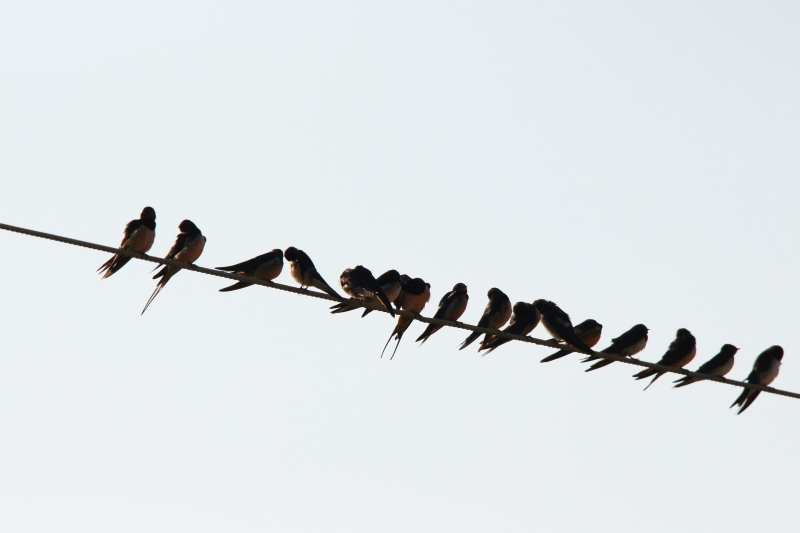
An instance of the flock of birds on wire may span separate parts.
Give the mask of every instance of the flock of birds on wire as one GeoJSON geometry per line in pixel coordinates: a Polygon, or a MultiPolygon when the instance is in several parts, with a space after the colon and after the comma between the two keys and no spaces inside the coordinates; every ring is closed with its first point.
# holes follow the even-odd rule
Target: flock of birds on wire
{"type": "MultiPolygon", "coordinates": [[[[488,302],[477,326],[498,330],[508,323],[503,332],[526,336],[540,323],[553,338],[587,355],[581,362],[592,363],[586,371],[593,371],[611,364],[612,360],[603,358],[603,354],[632,357],[644,349],[648,340],[648,328],[640,323],[613,339],[610,345],[599,352],[591,351],[601,338],[602,325],[592,319],[573,326],[568,315],[550,300],[538,299],[532,303],[518,302],[512,306],[508,296],[498,288],[488,290],[488,302]]],[[[351,299],[382,305],[394,318],[396,309],[420,313],[430,299],[430,285],[419,278],[411,278],[392,269],[375,278],[369,269],[360,265],[346,270],[340,276],[341,287],[351,299]]],[[[321,277],[307,253],[291,246],[284,251],[276,249],[237,264],[216,269],[268,281],[275,279],[282,272],[284,260],[288,261],[291,276],[303,288],[313,287],[333,296],[342,297],[321,277]]],[[[153,207],[145,207],[138,218],[127,223],[120,248],[144,254],[150,250],[155,240],[156,216],[153,207]]],[[[204,250],[206,238],[191,220],[183,220],[179,225],[180,232],[165,259],[194,264],[204,250]]],[[[696,339],[687,329],[681,328],[657,364],[682,368],[694,359],[696,352],[696,339]]],[[[776,345],[765,350],[758,356],[746,382],[768,386],[777,377],[784,349],[776,345]]],[[[455,321],[465,312],[469,298],[466,285],[458,283],[440,301],[434,318],[455,321]]],[[[737,348],[725,343],[718,354],[700,366],[696,372],[714,376],[724,376],[732,369],[737,348]]],[[[180,271],[180,266],[163,265],[153,278],[159,280],[142,313],[143,314],[172,277],[180,271]]],[[[98,269],[105,279],[120,270],[131,258],[115,254],[98,269]]],[[[391,359],[413,319],[401,314],[383,350],[393,338],[397,340],[391,359]]],[[[477,348],[486,355],[510,340],[486,333],[477,348]]],[[[739,406],[739,415],[755,401],[761,391],[746,388],[731,406],[739,406]]],[[[647,368],[632,376],[638,380],[654,376],[645,390],[665,372],[647,368]]],[[[416,340],[423,343],[443,326],[430,324],[416,340]]],[[[347,312],[357,308],[345,302],[331,306],[333,314],[347,312]]],[[[562,349],[544,358],[541,362],[549,362],[565,356],[574,351],[562,349]]],[[[675,387],[683,387],[703,378],[684,376],[675,381],[675,387]]],[[[249,287],[251,283],[239,281],[219,291],[227,292],[249,287]]],[[[459,346],[464,349],[478,339],[482,333],[472,332],[459,346]]],[[[371,310],[365,309],[362,316],[369,314],[371,310]]]]}

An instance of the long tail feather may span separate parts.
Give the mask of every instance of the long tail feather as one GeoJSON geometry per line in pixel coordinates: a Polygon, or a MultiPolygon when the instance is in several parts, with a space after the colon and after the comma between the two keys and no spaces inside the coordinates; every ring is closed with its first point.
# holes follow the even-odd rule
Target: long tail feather
{"type": "Polygon", "coordinates": [[[397,336],[397,343],[391,357],[390,356],[390,360],[392,360],[397,351],[398,348],[402,338],[402,333],[399,333],[397,336]]]}
{"type": "Polygon", "coordinates": [[[140,315],[140,316],[144,314],[144,313],[155,298],[159,293],[163,287],[163,286],[160,282],[156,287],[156,288],[147,302],[140,315]]]}
{"type": "Polygon", "coordinates": [[[337,303],[329,308],[332,309],[331,314],[336,314],[351,311],[356,308],[349,305],[345,302],[337,303]]]}
{"type": "Polygon", "coordinates": [[[331,287],[320,277],[316,277],[312,282],[312,286],[332,296],[341,297],[341,295],[339,294],[331,287]]]}
{"type": "Polygon", "coordinates": [[[753,403],[760,393],[761,391],[756,390],[748,389],[751,393],[744,402],[742,406],[737,413],[737,416],[741,414],[753,403]]]}
{"type": "Polygon", "coordinates": [[[644,390],[646,391],[662,374],[662,373],[658,372],[653,378],[650,383],[646,386],[644,390]]]}
{"type": "Polygon", "coordinates": [[[673,388],[678,388],[694,383],[700,379],[694,377],[688,376],[684,376],[674,381],[675,384],[673,388]]]}
{"type": "Polygon", "coordinates": [[[429,324],[421,335],[417,338],[415,342],[419,342],[422,341],[422,344],[434,333],[442,327],[434,324],[429,324]]]}
{"type": "Polygon", "coordinates": [[[252,285],[252,283],[241,281],[238,282],[232,285],[219,289],[219,292],[228,292],[241,289],[252,285]]]}
{"type": "Polygon", "coordinates": [[[480,337],[481,333],[477,332],[473,332],[466,338],[460,346],[459,350],[462,350],[468,346],[472,343],[479,337],[480,337]]]}
{"type": "MultiPolygon", "coordinates": [[[[544,358],[539,362],[543,363],[553,361],[557,359],[562,358],[572,352],[564,350],[560,350],[544,358]]],[[[589,356],[582,361],[585,362],[592,359],[595,356],[589,356]]]]}
{"type": "Polygon", "coordinates": [[[382,358],[385,351],[388,346],[389,343],[395,335],[395,332],[393,331],[386,343],[383,349],[381,354],[381,358],[382,358]]]}
{"type": "Polygon", "coordinates": [[[593,371],[602,368],[614,362],[614,361],[606,359],[597,362],[590,366],[590,368],[586,369],[585,372],[588,372],[593,371]]]}
{"type": "Polygon", "coordinates": [[[736,400],[729,408],[731,408],[737,405],[741,406],[747,398],[750,393],[751,389],[743,388],[743,390],[741,394],[736,400]]]}

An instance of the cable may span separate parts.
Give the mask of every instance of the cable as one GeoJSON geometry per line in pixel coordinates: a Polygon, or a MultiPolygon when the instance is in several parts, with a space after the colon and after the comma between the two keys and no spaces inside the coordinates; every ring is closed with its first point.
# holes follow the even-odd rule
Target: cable
{"type": "MultiPolygon", "coordinates": [[[[92,249],[135,259],[173,266],[208,275],[240,281],[311,297],[347,304],[355,308],[361,307],[382,312],[388,312],[382,305],[329,295],[325,293],[308,290],[227,272],[205,268],[192,264],[162,258],[42,232],[0,223],[0,229],[21,234],[92,249]]],[[[621,356],[596,352],[600,357],[613,361],[652,369],[665,373],[673,373],[760,391],[792,398],[800,399],[800,394],[767,386],[739,381],[695,372],[680,368],[666,366],[621,356]]],[[[408,311],[396,310],[395,314],[406,316],[422,322],[494,335],[503,338],[535,344],[546,347],[582,353],[570,346],[553,340],[547,341],[528,336],[515,335],[498,330],[467,324],[460,322],[427,317],[408,311]]]]}

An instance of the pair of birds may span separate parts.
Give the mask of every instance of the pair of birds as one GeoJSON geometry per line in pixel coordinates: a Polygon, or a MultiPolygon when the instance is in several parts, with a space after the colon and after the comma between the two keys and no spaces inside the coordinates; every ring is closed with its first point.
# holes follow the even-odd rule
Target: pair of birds
{"type": "MultiPolygon", "coordinates": [[[[156,214],[154,209],[148,206],[143,209],[139,219],[132,220],[126,225],[123,238],[119,248],[143,254],[147,253],[154,243],[156,226],[156,214]]],[[[187,219],[182,221],[179,225],[180,232],[165,258],[188,263],[196,261],[202,253],[206,242],[206,238],[192,221],[187,219]]],[[[142,311],[142,315],[172,277],[180,271],[180,267],[168,265],[158,265],[154,270],[161,268],[152,279],[160,279],[155,289],[142,311]]],[[[107,278],[117,272],[130,261],[129,257],[115,254],[97,270],[103,274],[102,279],[107,278]]]]}
{"type": "MultiPolygon", "coordinates": [[[[602,325],[591,319],[573,327],[569,315],[552,302],[540,299],[532,303],[518,302],[512,307],[508,296],[499,289],[493,287],[487,294],[489,301],[477,326],[497,330],[511,320],[504,332],[522,335],[528,335],[540,322],[553,337],[589,355],[582,362],[595,362],[586,372],[607,366],[614,361],[601,358],[603,353],[632,357],[646,347],[648,329],[640,323],[613,340],[611,345],[597,354],[590,349],[600,340],[602,325]]],[[[343,289],[351,298],[381,304],[395,317],[392,303],[399,309],[420,313],[430,299],[430,285],[421,279],[399,274],[396,270],[390,270],[376,279],[368,269],[360,265],[341,274],[340,282],[343,289]]],[[[289,262],[291,277],[303,287],[314,287],[333,296],[340,296],[319,274],[309,256],[301,250],[289,246],[285,252],[276,249],[243,262],[216,269],[270,281],[282,272],[284,256],[289,262]]],[[[126,225],[120,248],[144,254],[150,250],[155,240],[156,211],[150,206],[143,208],[139,219],[132,220],[126,225]]],[[[179,224],[180,233],[165,258],[193,264],[203,252],[206,240],[197,226],[187,218],[179,224]]],[[[687,329],[681,328],[658,364],[680,368],[692,361],[696,353],[696,339],[687,329]]],[[[746,382],[768,386],[777,377],[783,354],[781,346],[772,346],[758,356],[746,382]]],[[[464,313],[468,302],[467,286],[458,282],[441,300],[434,319],[456,321],[464,313]]],[[[726,343],[718,354],[698,368],[698,373],[724,377],[732,368],[737,347],[726,343]]],[[[142,315],[171,278],[182,269],[176,266],[163,265],[153,278],[160,281],[143,309],[142,315]]],[[[104,279],[114,274],[129,262],[130,258],[115,254],[98,269],[104,279]]],[[[400,314],[397,324],[384,347],[384,351],[393,337],[397,340],[392,359],[413,319],[400,314]]],[[[761,392],[746,388],[731,406],[739,406],[738,415],[748,408],[761,392]]],[[[478,350],[489,353],[509,340],[486,332],[478,350]]],[[[645,369],[632,376],[638,380],[653,376],[645,390],[665,372],[653,369],[645,369]]],[[[423,343],[443,325],[430,323],[417,341],[423,343]]],[[[682,388],[703,378],[684,376],[673,383],[682,388]]],[[[241,281],[219,290],[225,293],[247,287],[253,283],[241,281]]],[[[480,337],[481,333],[473,331],[461,345],[462,350],[480,337]]],[[[571,350],[561,350],[541,360],[547,362],[566,356],[571,350]]],[[[332,306],[333,314],[354,309],[345,302],[332,306]]],[[[372,310],[366,309],[362,317],[372,310]]]]}

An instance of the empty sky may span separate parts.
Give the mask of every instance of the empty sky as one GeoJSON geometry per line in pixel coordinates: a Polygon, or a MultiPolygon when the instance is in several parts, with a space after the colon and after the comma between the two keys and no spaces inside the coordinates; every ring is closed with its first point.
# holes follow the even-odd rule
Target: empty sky
{"type": "MultiPolygon", "coordinates": [[[[787,350],[776,386],[800,391],[800,343],[797,339],[800,200],[800,8],[795,2],[537,2],[299,2],[270,3],[21,3],[5,6],[0,21],[0,221],[117,246],[125,223],[151,204],[159,214],[154,256],[167,253],[182,218],[192,219],[209,239],[199,265],[225,265],[292,244],[308,252],[331,285],[344,268],[363,264],[377,274],[392,267],[430,282],[433,296],[426,315],[456,282],[466,282],[472,298],[463,320],[476,323],[490,287],[500,287],[514,300],[553,299],[578,322],[591,317],[605,325],[600,347],[639,321],[651,329],[645,360],[658,360],[680,326],[699,339],[695,368],[729,342],[741,348],[730,378],[745,378],[757,353],[775,343],[787,350]]],[[[445,328],[420,348],[413,342],[424,326],[413,324],[392,362],[378,355],[394,324],[387,314],[330,316],[325,302],[256,287],[220,295],[226,281],[187,272],[175,276],[143,317],[138,315],[154,286],[147,263],[133,262],[107,281],[94,274],[107,255],[0,231],[0,523],[5,531],[554,531],[789,531],[800,521],[800,401],[763,394],[742,417],[727,409],[739,391],[708,382],[673,391],[664,377],[646,392],[630,377],[637,369],[620,363],[587,375],[575,356],[545,365],[538,361],[552,350],[512,342],[483,359],[472,349],[456,350],[466,333],[445,328]]]]}

